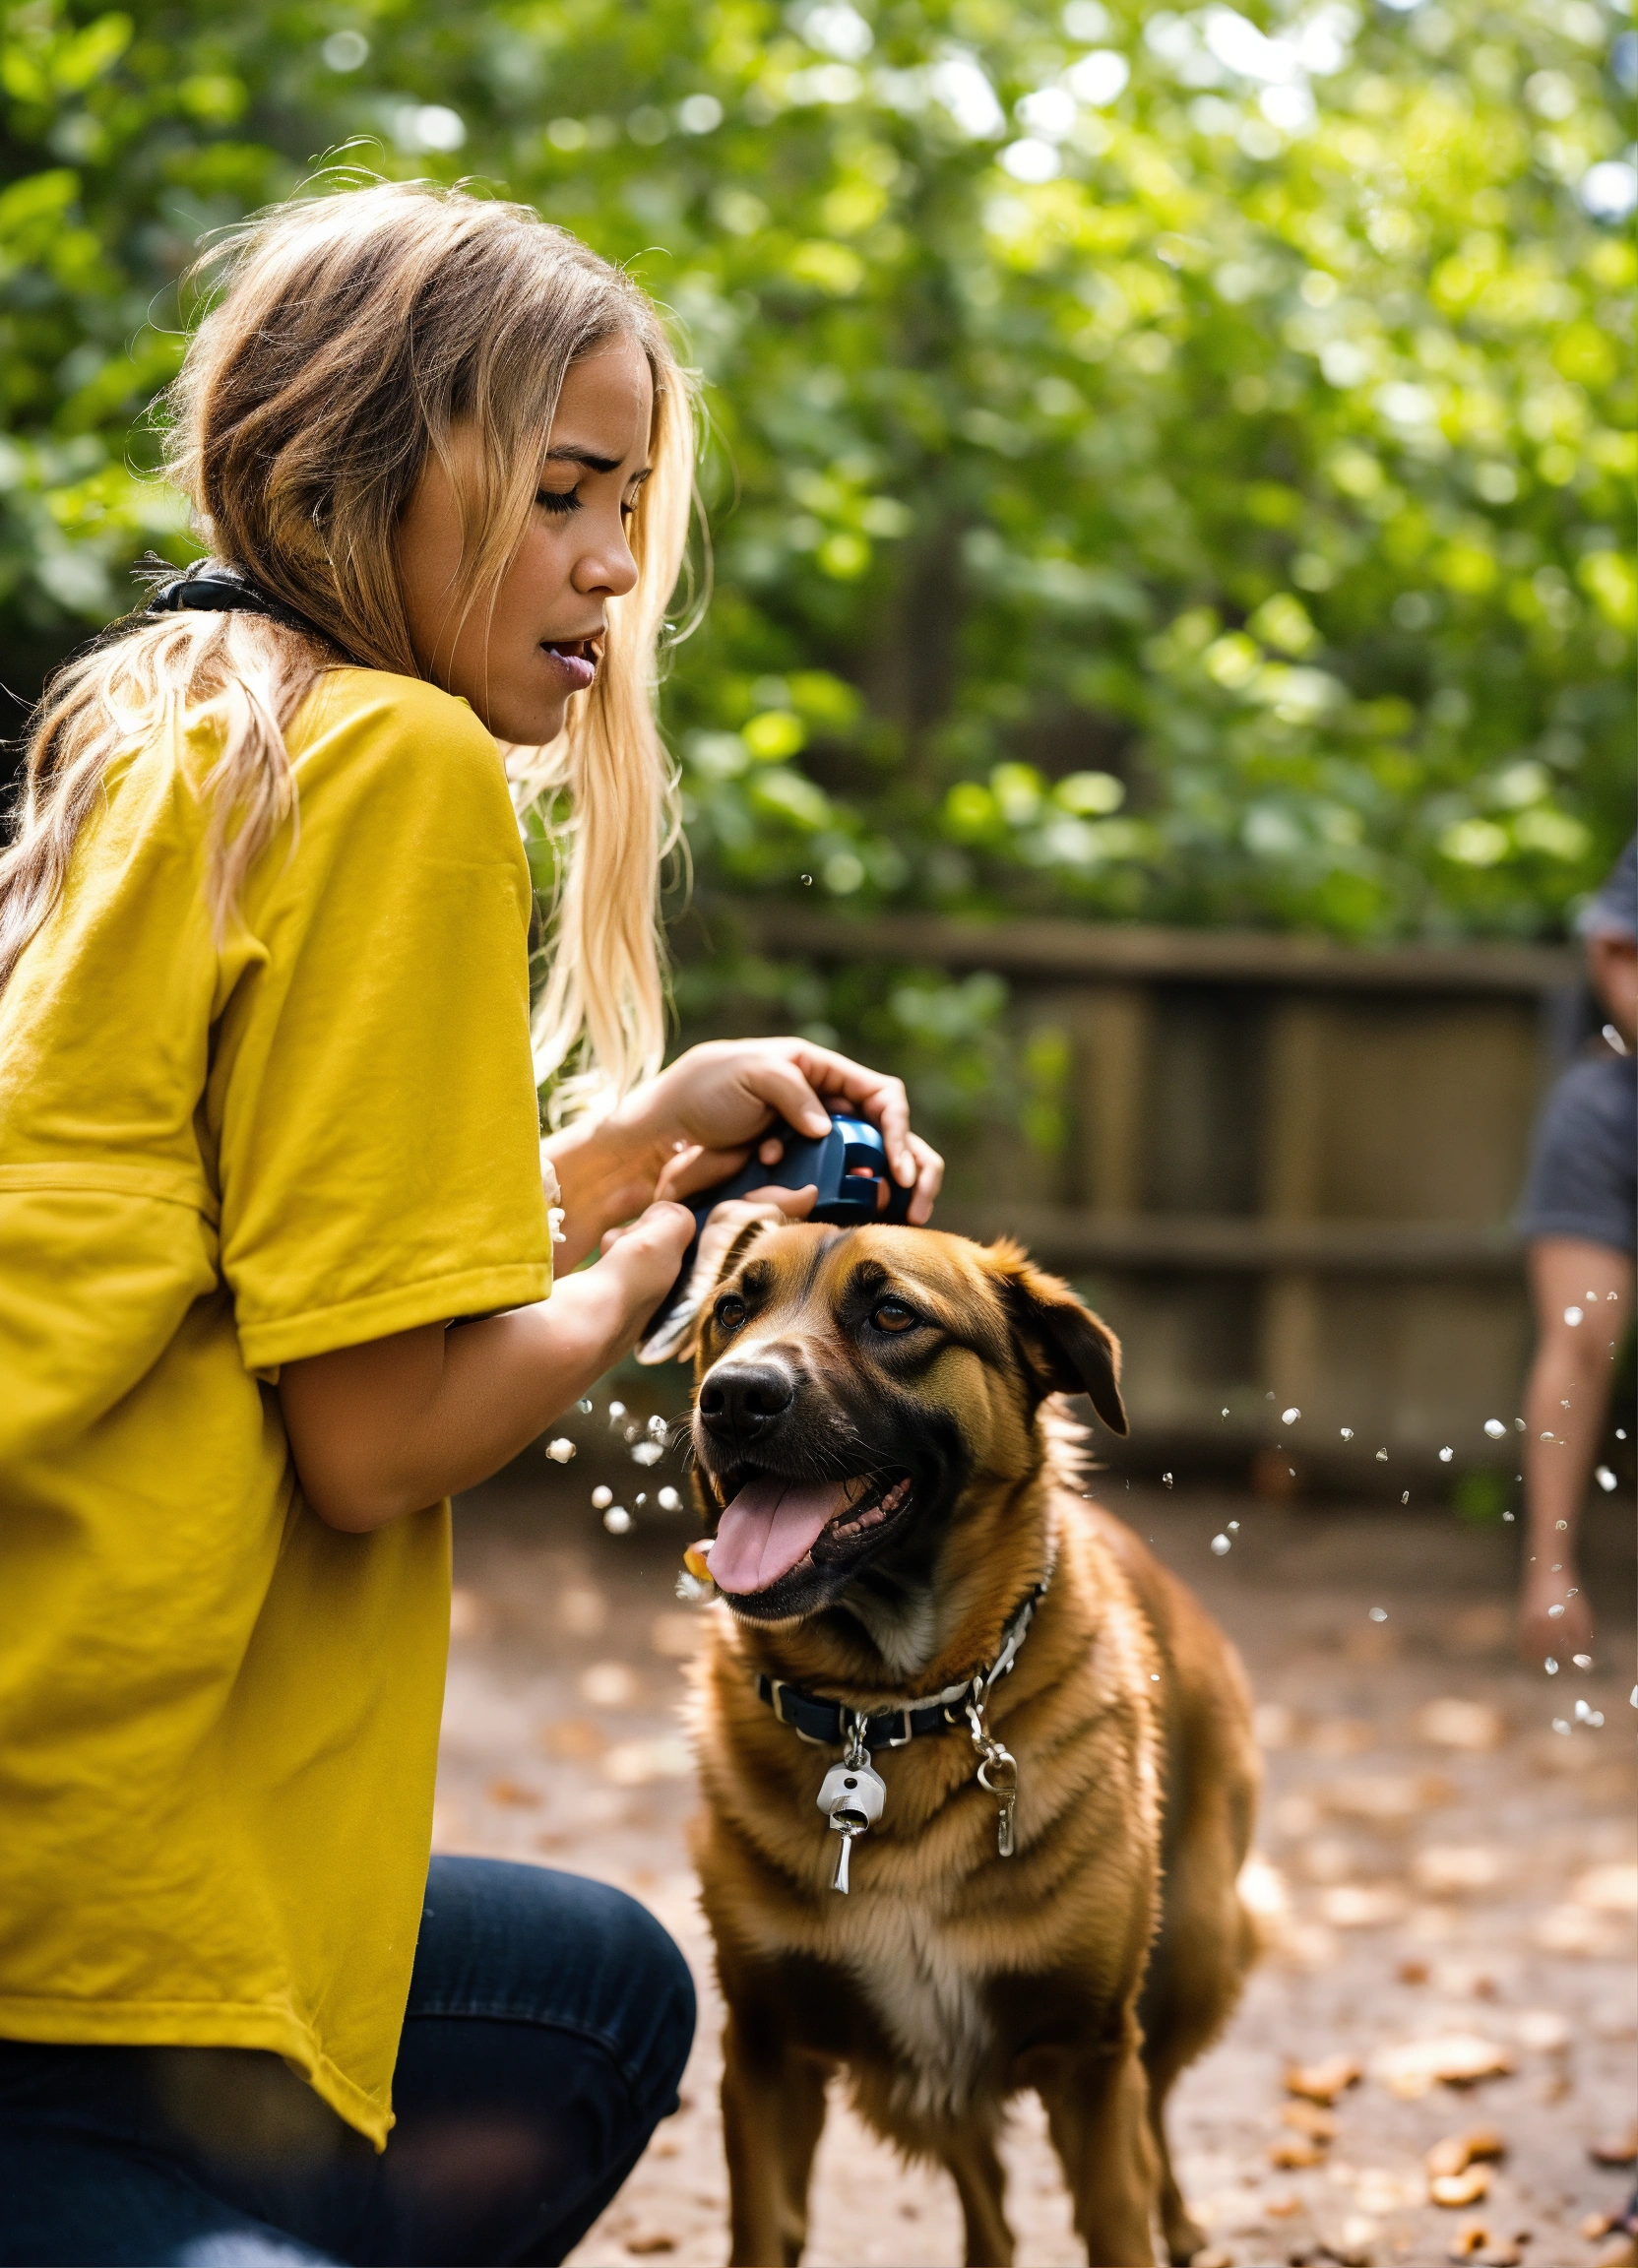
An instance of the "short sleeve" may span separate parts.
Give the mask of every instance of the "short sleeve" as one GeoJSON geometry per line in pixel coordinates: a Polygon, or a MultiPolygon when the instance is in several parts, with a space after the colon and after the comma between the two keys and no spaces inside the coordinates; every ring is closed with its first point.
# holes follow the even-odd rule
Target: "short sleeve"
{"type": "Polygon", "coordinates": [[[429,686],[378,672],[341,671],[324,678],[289,735],[298,793],[298,825],[264,856],[244,908],[243,963],[220,1016],[205,1104],[221,1189],[221,1262],[245,1365],[256,1371],[443,1319],[526,1304],[548,1292],[551,1251],[529,1034],[528,952],[529,875],[497,747],[467,706],[429,686]]]}
{"type": "Polygon", "coordinates": [[[1525,1239],[1569,1238],[1604,1244],[1630,1255],[1638,1223],[1638,1084],[1631,1059],[1595,1057],[1577,1063],[1562,1076],[1550,1094],[1536,1136],[1529,1178],[1517,1225],[1525,1239]]]}

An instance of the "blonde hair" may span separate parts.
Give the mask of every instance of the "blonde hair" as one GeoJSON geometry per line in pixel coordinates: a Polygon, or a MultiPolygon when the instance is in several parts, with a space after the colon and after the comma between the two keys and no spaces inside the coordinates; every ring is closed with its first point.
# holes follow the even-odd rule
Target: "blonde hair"
{"type": "Polygon", "coordinates": [[[168,400],[167,475],[190,497],[197,531],[214,555],[317,626],[313,637],[247,610],[134,616],[56,673],[35,716],[15,841],[0,860],[0,985],[59,897],[75,841],[119,754],[185,721],[215,730],[205,889],[220,938],[254,862],[295,808],[285,730],[320,671],[349,662],[418,676],[395,564],[395,526],[431,453],[451,469],[450,429],[459,420],[479,437],[477,479],[462,487],[466,542],[454,602],[464,612],[489,598],[526,533],[563,377],[571,364],[616,336],[640,343],[655,380],[652,467],[628,528],[639,578],[630,595],[609,600],[601,667],[549,747],[509,752],[515,803],[541,816],[555,853],[551,962],[534,1018],[536,1079],[551,1083],[554,1117],[606,1105],[660,1066],[665,1033],[658,916],[659,862],[675,836],[675,782],[655,722],[657,656],[685,552],[693,492],[693,398],[652,304],[629,278],[529,209],[420,184],[373,184],[276,208],[228,240],[224,287],[195,333],[168,400]]]}

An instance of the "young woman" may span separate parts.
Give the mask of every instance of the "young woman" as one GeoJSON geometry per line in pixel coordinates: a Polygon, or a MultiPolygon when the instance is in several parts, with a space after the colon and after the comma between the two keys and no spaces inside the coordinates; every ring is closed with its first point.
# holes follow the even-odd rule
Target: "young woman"
{"type": "Polygon", "coordinates": [[[693,2025],[688,1973],[658,1925],[615,1891],[526,1867],[427,1857],[448,1616],[449,1495],[493,1473],[627,1350],[672,1279],[692,1227],[676,1197],[733,1170],[778,1113],[818,1131],[826,1093],[869,1111],[923,1220],[941,1174],[894,1082],[795,1040],[695,1048],[665,1070],[655,907],[670,786],[651,708],[657,642],[679,568],[691,497],[691,405],[653,309],[629,281],[525,210],[418,188],[379,186],[284,208],[246,232],[178,382],[172,464],[215,558],[60,673],[41,707],[19,827],[0,875],[0,2259],[32,2262],[554,2261],[579,2239],[671,2104],[693,2025]],[[515,807],[536,800],[560,825],[555,948],[531,1038],[527,938],[533,902],[515,807]],[[566,1124],[541,1145],[536,1087],[547,1080],[566,1124]],[[558,1269],[603,1254],[553,1289],[551,1202],[564,1212],[558,1269]]]}

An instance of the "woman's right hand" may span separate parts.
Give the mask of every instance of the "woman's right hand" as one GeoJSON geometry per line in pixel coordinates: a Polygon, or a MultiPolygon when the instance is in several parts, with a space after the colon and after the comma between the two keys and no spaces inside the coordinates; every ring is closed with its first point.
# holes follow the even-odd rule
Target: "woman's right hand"
{"type": "Polygon", "coordinates": [[[651,1204],[632,1221],[610,1229],[601,1237],[598,1260],[589,1275],[620,1288],[624,1294],[633,1337],[671,1287],[697,1227],[692,1212],[682,1204],[662,1200],[651,1204]]]}

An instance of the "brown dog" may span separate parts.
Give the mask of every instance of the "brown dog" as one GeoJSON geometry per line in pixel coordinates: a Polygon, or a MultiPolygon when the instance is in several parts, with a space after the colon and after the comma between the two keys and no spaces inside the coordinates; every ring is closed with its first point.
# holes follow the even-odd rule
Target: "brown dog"
{"type": "Polygon", "coordinates": [[[1253,1943],[1234,1886],[1250,1835],[1258,1777],[1243,1677],[1234,1653],[1191,1597],[1121,1525],[1084,1500],[1073,1445],[1082,1436],[1049,1398],[1084,1391],[1104,1422],[1124,1432],[1115,1340],[1067,1289],[1007,1243],[987,1248],[923,1229],[750,1226],[733,1245],[700,1322],[693,1436],[706,1510],[717,1523],[711,1568],[729,1605],[697,1674],[694,1726],[706,1803],[694,1846],[728,2012],[723,2093],[735,2264],[788,2268],[800,2258],[828,2073],[845,2069],[860,2114],[904,2152],[947,2166],[961,2194],[970,2263],[1011,2261],[996,2140],[1009,2095],[1032,2086],[1043,2101],[1092,2268],[1153,2263],[1156,2212],[1173,2262],[1203,2243],[1172,2178],[1161,2115],[1172,2080],[1215,2035],[1236,1998],[1253,1943]],[[940,1705],[865,1728],[875,1775],[842,1744],[852,1724],[835,1702],[876,1718],[932,1696],[940,1705]],[[879,1818],[857,1835],[835,1832],[816,1803],[827,1788],[855,1829],[885,1783],[879,1818]],[[851,1853],[849,1895],[832,1887],[844,1842],[851,1853]],[[1017,1659],[984,1686],[1009,1637],[1017,1659]]]}

